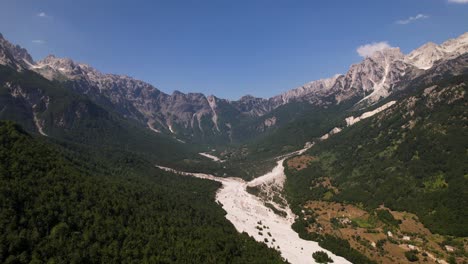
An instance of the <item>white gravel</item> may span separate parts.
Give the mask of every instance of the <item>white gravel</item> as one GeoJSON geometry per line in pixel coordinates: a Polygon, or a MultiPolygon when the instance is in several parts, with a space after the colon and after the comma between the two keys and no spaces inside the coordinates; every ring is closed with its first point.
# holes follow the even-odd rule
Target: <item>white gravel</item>
{"type": "Polygon", "coordinates": [[[203,156],[212,160],[216,162],[224,162],[224,160],[222,160],[216,156],[212,155],[208,153],[202,153],[204,152],[200,153],[198,154],[202,156],[203,156]]]}
{"type": "MultiPolygon", "coordinates": [[[[245,191],[247,186],[256,186],[272,182],[277,183],[282,187],[285,179],[283,162],[286,157],[283,157],[272,171],[249,182],[246,182],[239,178],[223,178],[201,173],[190,173],[177,171],[167,167],[157,166],[162,169],[180,174],[217,181],[222,183],[222,187],[217,191],[216,200],[222,204],[223,209],[227,212],[226,217],[235,227],[238,232],[245,232],[258,241],[266,244],[270,247],[277,249],[285,259],[294,264],[313,263],[312,253],[319,251],[324,251],[338,264],[350,262],[320,247],[317,242],[309,241],[301,239],[291,226],[294,221],[295,215],[286,207],[287,217],[283,217],[276,214],[269,208],[257,197],[245,191]],[[263,229],[261,232],[258,227],[263,229]]],[[[306,149],[311,147],[311,143],[304,149],[290,154],[293,155],[303,153],[306,149]]]]}

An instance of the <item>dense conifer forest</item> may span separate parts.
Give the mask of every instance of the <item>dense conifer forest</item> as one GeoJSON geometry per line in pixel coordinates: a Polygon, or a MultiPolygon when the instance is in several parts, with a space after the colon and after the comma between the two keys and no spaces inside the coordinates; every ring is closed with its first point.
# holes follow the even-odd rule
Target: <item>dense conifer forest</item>
{"type": "Polygon", "coordinates": [[[155,169],[142,159],[128,153],[101,154],[99,159],[79,153],[80,147],[66,149],[35,138],[14,123],[1,121],[0,129],[0,262],[5,263],[194,263],[282,263],[279,253],[256,242],[245,234],[239,234],[224,217],[224,211],[214,202],[214,195],[219,184],[209,181],[173,175],[155,169]]]}

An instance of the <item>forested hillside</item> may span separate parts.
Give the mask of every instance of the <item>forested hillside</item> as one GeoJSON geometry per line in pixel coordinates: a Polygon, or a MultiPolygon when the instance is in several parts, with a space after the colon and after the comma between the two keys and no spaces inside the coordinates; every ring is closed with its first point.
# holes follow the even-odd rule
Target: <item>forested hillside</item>
{"type": "Polygon", "coordinates": [[[197,146],[183,144],[169,136],[154,132],[140,125],[113,112],[111,108],[96,104],[85,95],[78,94],[57,81],[49,81],[36,73],[29,71],[18,72],[8,67],[0,65],[0,119],[11,120],[18,123],[28,131],[40,132],[54,139],[105,148],[118,148],[139,153],[158,161],[173,161],[195,156],[197,146]]]}
{"type": "Polygon", "coordinates": [[[285,188],[289,199],[297,212],[308,200],[323,200],[359,204],[370,210],[382,205],[398,211],[414,212],[428,228],[435,233],[462,236],[468,236],[467,208],[468,194],[468,161],[466,140],[468,136],[466,116],[468,116],[466,96],[467,88],[467,75],[447,79],[433,85],[422,85],[409,90],[395,106],[372,118],[366,119],[319,143],[306,154],[313,157],[307,168],[300,170],[289,169],[285,188]]]}
{"type": "Polygon", "coordinates": [[[34,138],[13,122],[0,121],[0,262],[5,263],[189,263],[282,263],[279,253],[256,242],[244,234],[238,234],[234,228],[224,217],[224,212],[214,201],[214,195],[219,184],[203,180],[173,175],[155,169],[143,160],[129,153],[101,154],[97,161],[88,155],[79,155],[79,147],[64,149],[34,138]]]}

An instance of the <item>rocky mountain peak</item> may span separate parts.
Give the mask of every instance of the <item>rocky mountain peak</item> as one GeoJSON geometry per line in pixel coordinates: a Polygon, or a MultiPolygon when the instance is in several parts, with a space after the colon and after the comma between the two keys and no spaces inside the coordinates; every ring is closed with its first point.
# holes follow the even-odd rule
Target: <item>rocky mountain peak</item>
{"type": "Polygon", "coordinates": [[[352,98],[362,98],[360,103],[368,105],[376,102],[383,98],[387,97],[391,92],[393,84],[399,81],[404,74],[408,66],[404,61],[404,55],[399,48],[388,48],[383,50],[374,52],[371,56],[369,56],[359,63],[352,65],[347,73],[335,83],[332,89],[332,93],[337,103],[343,102],[352,98]]]}
{"type": "Polygon", "coordinates": [[[377,62],[382,62],[384,63],[403,59],[404,55],[398,47],[391,47],[393,48],[388,48],[378,51],[374,52],[371,56],[367,57],[377,62]]]}
{"type": "Polygon", "coordinates": [[[450,39],[441,44],[441,46],[446,52],[453,53],[462,54],[468,52],[468,32],[467,32],[454,39],[450,39]]]}
{"type": "Polygon", "coordinates": [[[81,67],[82,65],[73,61],[72,59],[66,58],[60,58],[53,55],[48,55],[43,59],[37,62],[31,69],[43,75],[46,78],[51,80],[54,79],[78,79],[83,78],[87,75],[87,71],[81,67]]]}
{"type": "Polygon", "coordinates": [[[343,75],[337,74],[330,78],[317,80],[307,83],[302,86],[288,91],[271,99],[274,101],[281,104],[287,103],[293,101],[310,101],[307,96],[312,94],[315,96],[326,93],[330,89],[332,88],[338,78],[343,75]]]}
{"type": "Polygon", "coordinates": [[[207,95],[207,100],[210,102],[216,102],[216,98],[217,99],[214,95],[209,95],[208,97],[207,95]]]}
{"type": "Polygon", "coordinates": [[[456,57],[460,55],[468,52],[468,32],[456,38],[452,39],[446,41],[440,45],[431,42],[427,43],[413,51],[405,57],[405,62],[406,62],[420,69],[426,70],[432,67],[436,61],[443,59],[450,59],[456,57]]]}
{"type": "Polygon", "coordinates": [[[57,59],[57,57],[55,55],[51,54],[50,54],[45,57],[44,58],[42,61],[48,61],[57,59]]]}
{"type": "Polygon", "coordinates": [[[252,95],[248,94],[249,95],[245,95],[240,98],[239,101],[245,101],[254,100],[257,98],[252,95]]]}
{"type": "Polygon", "coordinates": [[[59,58],[53,55],[48,55],[43,59],[37,62],[38,67],[45,66],[49,66],[57,70],[62,70],[77,67],[78,65],[72,60],[68,58],[59,58]]]}
{"type": "Polygon", "coordinates": [[[436,44],[431,42],[424,45],[417,49],[416,49],[406,56],[405,61],[420,69],[424,69],[425,70],[431,68],[434,63],[435,62],[446,56],[446,52],[436,44]]]}
{"type": "Polygon", "coordinates": [[[89,65],[75,62],[68,58],[60,58],[50,55],[35,63],[25,49],[10,43],[0,36],[0,63],[19,70],[30,69],[51,80],[67,81],[70,88],[81,94],[85,94],[97,102],[102,103],[128,118],[133,118],[158,131],[169,131],[173,134],[182,133],[189,137],[196,135],[212,135],[224,132],[230,122],[245,116],[258,117],[266,114],[282,105],[297,102],[305,102],[318,106],[326,106],[343,102],[352,99],[360,100],[358,104],[364,107],[375,103],[388,96],[400,86],[399,82],[405,79],[414,77],[422,71],[417,69],[429,69],[441,61],[456,57],[468,51],[468,32],[455,39],[449,40],[440,45],[429,42],[405,56],[399,48],[389,48],[376,52],[350,67],[344,75],[338,74],[329,78],[313,81],[268,99],[245,95],[235,102],[197,93],[185,94],[179,91],[168,94],[163,93],[150,84],[124,75],[102,73],[89,65]]]}
{"type": "Polygon", "coordinates": [[[19,70],[27,69],[34,65],[34,61],[30,55],[27,50],[18,45],[14,45],[7,40],[1,34],[0,41],[0,64],[7,65],[16,69],[19,70]]]}

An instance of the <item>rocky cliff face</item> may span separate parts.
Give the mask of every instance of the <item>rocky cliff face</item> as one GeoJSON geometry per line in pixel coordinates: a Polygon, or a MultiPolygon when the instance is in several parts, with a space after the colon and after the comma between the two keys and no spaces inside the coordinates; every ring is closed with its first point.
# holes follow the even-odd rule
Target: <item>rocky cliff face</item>
{"type": "Polygon", "coordinates": [[[344,75],[338,74],[330,78],[313,81],[308,83],[302,86],[288,91],[284,93],[274,97],[270,99],[271,103],[276,106],[285,104],[296,101],[304,101],[316,104],[324,103],[320,99],[325,97],[329,94],[331,89],[336,83],[339,78],[344,75]]]}
{"type": "Polygon", "coordinates": [[[372,104],[388,96],[391,92],[394,85],[398,83],[408,70],[412,67],[403,61],[404,56],[398,48],[391,48],[382,51],[378,51],[366,58],[359,64],[352,65],[347,74],[342,77],[343,79],[334,86],[332,92],[337,103],[342,102],[354,97],[360,98],[360,103],[365,102],[372,104]]]}
{"type": "Polygon", "coordinates": [[[437,61],[442,60],[449,60],[459,56],[468,52],[468,33],[466,33],[455,39],[451,39],[447,41],[440,45],[430,42],[416,49],[406,56],[405,59],[406,62],[420,69],[427,70],[431,68],[437,61]]]}
{"type": "Polygon", "coordinates": [[[126,117],[138,120],[157,131],[176,134],[181,133],[187,134],[187,130],[195,129],[202,132],[207,129],[201,125],[204,116],[214,122],[209,130],[216,131],[216,112],[210,105],[206,96],[199,93],[192,93],[186,94],[176,91],[171,95],[163,93],[148,83],[124,75],[104,74],[88,65],[77,63],[69,59],[59,58],[51,55],[36,63],[32,69],[50,80],[66,80],[75,91],[89,96],[98,102],[106,104],[126,117]]]}
{"type": "Polygon", "coordinates": [[[396,86],[402,85],[401,82],[415,77],[432,68],[438,62],[445,62],[460,56],[468,52],[468,32],[456,38],[449,40],[440,45],[433,43],[428,43],[416,49],[407,55],[404,55],[399,48],[390,48],[376,52],[370,56],[366,57],[362,62],[352,65],[346,74],[342,75],[336,75],[328,79],[315,81],[298,88],[288,91],[283,94],[276,96],[274,102],[287,103],[296,100],[307,101],[314,104],[321,104],[340,103],[358,97],[360,105],[366,105],[373,104],[390,95],[396,86]]]}
{"type": "MultiPolygon", "coordinates": [[[[396,89],[401,89],[402,83],[415,78],[436,65],[467,53],[468,49],[468,32],[455,39],[449,40],[440,45],[429,42],[405,56],[398,48],[391,48],[376,52],[359,63],[352,65],[347,73],[326,79],[311,82],[268,99],[245,96],[235,102],[197,93],[184,94],[177,91],[170,95],[162,92],[150,84],[124,75],[104,74],[90,66],[65,58],[60,58],[50,55],[36,63],[25,49],[10,43],[0,35],[0,64],[6,65],[20,71],[28,69],[36,72],[50,80],[58,80],[79,93],[84,94],[99,104],[112,109],[126,118],[132,118],[158,133],[168,133],[188,139],[197,137],[232,136],[232,126],[235,120],[260,117],[283,105],[298,102],[306,102],[319,106],[338,104],[354,99],[361,108],[371,105],[388,96],[396,89]]],[[[267,127],[274,127],[276,122],[269,122],[267,127]]]]}
{"type": "Polygon", "coordinates": [[[18,45],[14,45],[9,42],[5,39],[4,39],[2,34],[0,34],[0,64],[9,66],[19,71],[30,68],[34,63],[32,58],[29,54],[26,49],[22,48],[18,45]]]}

